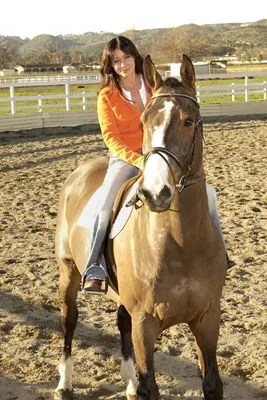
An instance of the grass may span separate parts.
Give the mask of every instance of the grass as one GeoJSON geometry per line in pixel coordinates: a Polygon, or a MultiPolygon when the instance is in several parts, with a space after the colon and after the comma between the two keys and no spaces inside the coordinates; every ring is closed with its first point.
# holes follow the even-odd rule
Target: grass
{"type": "MultiPolygon", "coordinates": [[[[62,98],[50,99],[42,100],[42,108],[44,112],[63,111],[66,109],[65,102],[65,85],[60,85],[58,86],[44,86],[36,87],[32,86],[24,87],[15,87],[15,97],[32,96],[36,96],[40,95],[45,96],[62,95],[62,98]]],[[[94,84],[76,85],[74,84],[70,86],[70,95],[81,94],[81,98],[70,99],[71,110],[82,110],[82,105],[75,105],[75,103],[82,101],[82,92],[96,96],[99,86],[98,84],[94,84]]],[[[23,114],[38,111],[38,100],[16,100],[16,114],[23,114]],[[19,109],[19,107],[33,107],[35,108],[23,109],[19,109]]],[[[0,88],[0,98],[7,98],[7,102],[0,102],[0,115],[10,115],[10,92],[8,88],[0,88]],[[1,110],[2,106],[8,108],[8,110],[1,110]]],[[[88,98],[87,101],[93,101],[93,104],[87,104],[86,109],[96,109],[96,97],[92,97],[92,99],[88,98]]]]}
{"type": "MultiPolygon", "coordinates": [[[[15,97],[30,96],[36,96],[40,95],[45,96],[62,95],[62,98],[50,99],[42,100],[42,111],[45,112],[64,111],[66,109],[64,96],[65,94],[65,85],[61,85],[57,86],[44,86],[36,87],[32,86],[24,87],[15,87],[15,97]]],[[[99,88],[99,84],[70,84],[70,95],[81,94],[81,98],[70,99],[70,104],[71,110],[82,110],[82,91],[86,94],[92,94],[95,96],[87,99],[86,109],[96,109],[96,94],[99,88]]],[[[206,92],[202,92],[200,100],[201,104],[209,104],[231,102],[231,89],[229,89],[227,95],[224,95],[218,91],[215,96],[210,96],[215,91],[206,92]]],[[[218,79],[200,80],[196,82],[196,85],[200,87],[207,86],[226,85],[237,84],[244,84],[244,79],[237,78],[235,79],[218,79]]],[[[16,114],[24,114],[38,111],[38,100],[16,100],[16,114]],[[19,107],[23,107],[25,109],[19,109],[19,107]],[[28,109],[24,107],[29,107],[28,109]]],[[[10,115],[10,93],[9,88],[0,88],[0,99],[7,99],[7,101],[0,102],[0,115],[10,115]]],[[[267,81],[267,74],[263,77],[254,77],[249,79],[249,84],[262,83],[267,81]]],[[[263,99],[263,92],[254,94],[252,90],[249,94],[249,100],[258,101],[263,99]]],[[[244,94],[237,94],[234,101],[245,101],[245,97],[244,94]]]]}
{"type": "MultiPolygon", "coordinates": [[[[225,79],[201,80],[196,82],[196,85],[200,87],[207,86],[213,86],[215,90],[202,92],[200,98],[200,102],[203,104],[208,104],[221,103],[232,102],[231,91],[230,85],[233,84],[237,85],[240,84],[244,86],[245,82],[244,78],[238,78],[234,79],[225,79]],[[227,91],[228,94],[223,94],[218,91],[218,95],[214,97],[214,92],[216,92],[216,86],[220,86],[223,85],[227,85],[229,89],[227,91]]],[[[256,89],[250,89],[249,92],[248,97],[250,101],[257,101],[264,100],[263,90],[259,93],[255,93],[256,89]]],[[[256,84],[260,83],[267,82],[267,73],[266,76],[258,76],[249,78],[248,84],[256,84]]],[[[244,90],[242,87],[243,94],[235,94],[235,101],[245,101],[245,95],[244,90]]],[[[240,91],[240,89],[237,90],[240,91]]]]}

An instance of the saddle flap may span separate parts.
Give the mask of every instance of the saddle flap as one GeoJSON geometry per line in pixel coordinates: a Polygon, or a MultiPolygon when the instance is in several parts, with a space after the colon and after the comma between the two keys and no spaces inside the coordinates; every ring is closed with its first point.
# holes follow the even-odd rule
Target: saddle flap
{"type": "Polygon", "coordinates": [[[113,214],[111,224],[111,228],[109,234],[109,239],[114,239],[122,230],[126,224],[131,214],[133,209],[133,205],[129,206],[127,204],[135,194],[139,186],[138,181],[139,176],[126,182],[123,186],[118,195],[113,209],[113,214]],[[126,196],[124,196],[125,192],[130,188],[130,189],[126,196]]]}

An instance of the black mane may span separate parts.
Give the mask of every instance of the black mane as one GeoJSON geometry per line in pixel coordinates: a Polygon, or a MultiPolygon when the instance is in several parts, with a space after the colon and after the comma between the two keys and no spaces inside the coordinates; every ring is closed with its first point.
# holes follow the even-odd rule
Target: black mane
{"type": "Polygon", "coordinates": [[[164,81],[164,85],[168,87],[169,88],[174,89],[178,88],[182,86],[182,83],[177,79],[173,77],[169,77],[164,81]]]}

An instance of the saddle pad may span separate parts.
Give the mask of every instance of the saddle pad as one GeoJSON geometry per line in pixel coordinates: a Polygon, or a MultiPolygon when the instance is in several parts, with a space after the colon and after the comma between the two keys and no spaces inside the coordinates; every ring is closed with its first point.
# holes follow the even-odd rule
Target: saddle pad
{"type": "Polygon", "coordinates": [[[97,212],[98,205],[101,198],[101,187],[99,187],[92,196],[89,201],[84,208],[81,214],[77,223],[77,225],[83,227],[87,229],[91,232],[93,231],[93,227],[95,220],[97,212]]]}
{"type": "Polygon", "coordinates": [[[138,181],[133,184],[126,198],[123,203],[121,208],[112,226],[110,231],[109,238],[112,239],[116,237],[121,231],[126,224],[131,214],[133,209],[133,205],[128,207],[126,205],[136,193],[138,186],[138,181]]]}

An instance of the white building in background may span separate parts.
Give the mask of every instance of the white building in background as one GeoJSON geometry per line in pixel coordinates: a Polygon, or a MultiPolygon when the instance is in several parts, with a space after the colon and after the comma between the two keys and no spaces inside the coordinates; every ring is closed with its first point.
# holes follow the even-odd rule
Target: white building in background
{"type": "Polygon", "coordinates": [[[64,65],[63,68],[63,73],[66,74],[72,72],[77,71],[76,67],[71,65],[64,65]]]}
{"type": "MultiPolygon", "coordinates": [[[[211,73],[210,72],[210,62],[194,62],[193,64],[194,66],[196,75],[207,74],[211,73]]],[[[180,71],[181,63],[169,63],[168,66],[170,67],[170,71],[168,75],[174,77],[180,77],[180,71]]]]}
{"type": "Polygon", "coordinates": [[[4,70],[0,70],[0,76],[5,77],[3,76],[7,76],[16,75],[16,71],[15,73],[14,69],[2,69],[4,70]]]}

